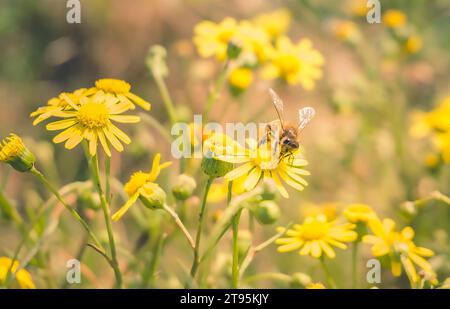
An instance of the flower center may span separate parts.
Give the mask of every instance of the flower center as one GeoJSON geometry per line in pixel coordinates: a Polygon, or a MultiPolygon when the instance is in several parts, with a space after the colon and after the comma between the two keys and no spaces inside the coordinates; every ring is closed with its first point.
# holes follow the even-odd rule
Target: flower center
{"type": "Polygon", "coordinates": [[[141,171],[134,173],[131,177],[128,183],[126,184],[124,189],[126,193],[127,193],[129,197],[133,195],[142,187],[147,183],[148,179],[148,174],[141,171]]]}
{"type": "Polygon", "coordinates": [[[277,65],[283,74],[286,75],[293,73],[295,73],[299,71],[301,67],[301,64],[297,57],[291,54],[285,54],[280,56],[277,60],[277,65]]]}
{"type": "Polygon", "coordinates": [[[82,105],[78,111],[77,117],[80,123],[85,127],[92,129],[105,127],[109,119],[109,111],[107,107],[102,103],[89,102],[82,105]]]}
{"type": "Polygon", "coordinates": [[[275,152],[271,150],[271,146],[268,144],[266,144],[263,146],[258,147],[257,153],[257,157],[254,159],[254,163],[264,170],[272,170],[276,168],[277,168],[279,161],[278,156],[273,153],[275,152]]]}
{"type": "Polygon", "coordinates": [[[115,79],[99,79],[101,80],[97,80],[95,84],[98,89],[103,90],[106,92],[117,93],[115,94],[124,93],[128,93],[131,89],[131,85],[124,81],[115,79]]]}
{"type": "Polygon", "coordinates": [[[302,226],[301,235],[302,238],[308,240],[315,240],[320,239],[327,235],[329,230],[328,226],[325,222],[315,221],[311,221],[313,222],[308,222],[303,224],[302,226]]]}

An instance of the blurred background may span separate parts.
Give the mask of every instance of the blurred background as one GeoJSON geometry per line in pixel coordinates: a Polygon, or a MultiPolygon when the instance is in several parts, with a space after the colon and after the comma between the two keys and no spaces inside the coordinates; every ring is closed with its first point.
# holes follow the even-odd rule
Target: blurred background
{"type": "MultiPolygon", "coordinates": [[[[406,15],[409,33],[396,33],[383,24],[368,24],[359,1],[263,1],[137,0],[131,1],[81,0],[81,24],[66,23],[66,0],[3,0],[0,4],[0,134],[2,138],[13,132],[21,135],[38,158],[38,164],[57,185],[88,179],[88,171],[81,147],[71,152],[51,143],[52,135],[41,126],[33,127],[29,114],[61,92],[91,86],[98,78],[116,78],[128,81],[133,86],[132,91],[152,103],[151,115],[163,125],[169,127],[169,121],[157,87],[145,63],[149,48],[156,43],[166,48],[169,71],[167,84],[180,118],[191,123],[193,114],[202,114],[210,85],[222,66],[216,59],[200,58],[192,41],[194,25],[205,19],[217,22],[228,16],[245,20],[281,8],[288,9],[293,19],[288,33],[293,42],[308,36],[324,58],[323,76],[312,91],[280,82],[271,82],[260,79],[256,73],[252,84],[239,96],[225,89],[212,110],[211,118],[221,123],[252,120],[267,122],[276,118],[267,89],[272,86],[284,100],[287,118],[294,122],[298,107],[307,105],[316,108],[317,116],[301,137],[309,164],[309,185],[304,192],[290,191],[291,198],[277,200],[283,215],[274,226],[256,226],[253,233],[242,233],[258,244],[275,233],[275,228],[292,220],[299,222],[307,215],[316,212],[325,212],[330,216],[338,216],[345,205],[356,202],[368,204],[382,216],[395,218],[400,226],[411,224],[416,230],[416,242],[434,250],[438,254],[430,261],[442,279],[450,275],[449,207],[432,200],[412,209],[404,202],[427,198],[435,191],[450,195],[450,167],[435,149],[430,138],[417,139],[410,133],[415,111],[429,112],[450,95],[450,2],[443,0],[381,1],[382,10],[399,9],[406,15]],[[351,26],[342,27],[342,21],[351,22],[351,26]],[[417,40],[407,41],[412,32],[417,40]]],[[[133,214],[114,225],[119,245],[119,259],[130,287],[140,287],[140,273],[150,259],[162,231],[169,234],[175,228],[164,215],[136,206],[133,214]],[[136,218],[145,211],[144,219],[136,218]]],[[[59,226],[48,237],[31,260],[29,269],[39,287],[61,287],[65,278],[66,260],[79,254],[84,240],[83,231],[65,212],[57,213],[57,207],[42,224],[42,231],[57,216],[59,226]]],[[[121,154],[113,153],[112,174],[124,183],[133,171],[149,169],[153,155],[160,151],[164,161],[171,160],[169,142],[148,123],[143,122],[127,130],[134,142],[121,154]]],[[[29,175],[16,172],[1,164],[2,190],[28,220],[33,219],[33,210],[49,196],[29,175]]],[[[294,254],[278,254],[274,244],[258,254],[248,274],[277,271],[290,275],[296,272],[305,272],[319,282],[323,275],[317,261],[294,254]]],[[[191,253],[180,236],[166,241],[156,281],[148,283],[145,287],[179,288],[183,283],[183,274],[191,261],[191,253]]],[[[113,275],[105,262],[88,249],[85,253],[82,287],[107,287],[112,285],[113,275]]],[[[230,242],[226,237],[219,245],[208,283],[211,287],[227,287],[227,282],[218,280],[226,276],[230,242]]],[[[20,239],[20,234],[11,222],[3,220],[0,224],[0,255],[12,255],[20,239]]],[[[345,262],[351,256],[349,250],[341,252],[329,265],[343,287],[350,287],[345,278],[350,266],[345,262]]],[[[74,195],[69,197],[101,232],[103,222],[94,209],[87,207],[74,195]]],[[[186,204],[187,226],[193,230],[199,202],[194,198],[186,204]]],[[[208,219],[211,224],[224,206],[223,198],[211,204],[208,219]]],[[[405,278],[394,278],[387,273],[382,277],[393,287],[409,286],[405,278]]],[[[250,285],[257,287],[287,287],[283,282],[261,280],[250,285]]],[[[177,171],[176,164],[162,178],[167,187],[177,171]]],[[[200,197],[205,179],[198,178],[200,197]]],[[[368,246],[364,251],[364,261],[371,255],[368,246]]],[[[120,206],[121,199],[112,202],[114,210],[120,206]]],[[[30,243],[24,255],[34,247],[30,243]]],[[[244,219],[242,229],[249,229],[244,219]]]]}

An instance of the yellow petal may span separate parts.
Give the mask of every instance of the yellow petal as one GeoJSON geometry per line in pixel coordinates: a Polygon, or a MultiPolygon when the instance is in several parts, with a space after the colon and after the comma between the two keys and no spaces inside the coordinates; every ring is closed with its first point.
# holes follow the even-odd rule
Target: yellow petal
{"type": "Polygon", "coordinates": [[[70,127],[77,123],[79,121],[76,119],[63,119],[65,120],[61,120],[50,123],[46,125],[46,129],[49,131],[51,131],[62,130],[70,127]]]}
{"type": "Polygon", "coordinates": [[[128,210],[136,201],[138,198],[140,194],[139,189],[135,194],[131,196],[125,204],[112,216],[112,220],[114,221],[118,221],[128,210]]]}

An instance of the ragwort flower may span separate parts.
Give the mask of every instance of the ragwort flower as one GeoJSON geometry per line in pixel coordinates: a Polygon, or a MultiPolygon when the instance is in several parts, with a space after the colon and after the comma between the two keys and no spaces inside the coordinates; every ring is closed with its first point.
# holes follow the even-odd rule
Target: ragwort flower
{"type": "Polygon", "coordinates": [[[350,204],[345,208],[343,213],[347,220],[352,223],[368,223],[370,219],[376,218],[376,214],[373,209],[369,206],[364,204],[350,204]]]}
{"type": "Polygon", "coordinates": [[[0,257],[0,285],[4,285],[9,270],[11,269],[11,275],[14,276],[21,289],[35,289],[36,287],[29,272],[24,269],[17,270],[19,266],[19,262],[17,260],[13,262],[11,258],[5,257],[0,257]]]}
{"type": "Polygon", "coordinates": [[[129,109],[129,103],[124,101],[119,102],[117,98],[111,94],[106,94],[102,91],[98,91],[94,96],[81,98],[78,105],[67,95],[63,94],[62,96],[71,106],[73,110],[60,111],[57,116],[64,119],[47,124],[46,128],[50,131],[65,130],[54,137],[53,142],[58,143],[65,142],[65,149],[72,149],[85,139],[89,142],[89,154],[93,156],[97,153],[98,140],[107,155],[111,157],[110,144],[119,152],[124,150],[122,143],[129,144],[131,141],[129,137],[112,122],[125,123],[136,123],[140,121],[139,116],[124,115],[120,115],[129,109]]]}
{"type": "Polygon", "coordinates": [[[260,15],[253,19],[253,23],[258,27],[262,29],[268,34],[269,34],[271,38],[276,38],[286,33],[292,21],[292,17],[290,11],[284,8],[267,13],[264,13],[260,15]]]}
{"type": "Polygon", "coordinates": [[[389,257],[391,271],[394,276],[400,276],[402,271],[402,264],[411,282],[416,283],[421,279],[418,275],[414,264],[421,268],[425,273],[432,274],[434,273],[429,263],[424,258],[430,257],[435,254],[430,249],[416,246],[413,241],[414,231],[411,227],[407,226],[399,232],[395,230],[395,222],[389,218],[382,221],[378,219],[373,219],[369,221],[369,226],[374,235],[364,235],[363,242],[372,245],[371,252],[376,257],[380,257],[385,256],[389,257]]]}
{"type": "Polygon", "coordinates": [[[1,142],[0,140],[0,161],[8,164],[18,171],[22,172],[26,172],[32,169],[36,160],[34,154],[30,152],[23,142],[21,138],[15,134],[11,134],[1,142]]]}
{"type": "MultiPolygon", "coordinates": [[[[112,217],[112,221],[118,221],[139,198],[144,204],[148,204],[148,199],[157,200],[156,202],[160,203],[162,192],[163,192],[156,183],[154,183],[159,175],[161,170],[170,166],[173,162],[166,162],[160,165],[160,155],[159,153],[154,157],[151,170],[147,173],[142,171],[135,172],[126,184],[124,189],[128,196],[128,200],[126,202],[112,217]]],[[[154,207],[154,205],[149,205],[150,207],[154,207]]]]}
{"type": "Polygon", "coordinates": [[[279,154],[273,152],[270,146],[259,146],[257,141],[248,138],[247,143],[249,147],[243,151],[217,156],[217,159],[232,163],[240,163],[243,164],[228,173],[224,177],[228,180],[233,180],[241,177],[245,177],[244,188],[248,191],[253,189],[263,179],[273,179],[279,192],[284,197],[288,199],[289,195],[282,183],[280,178],[287,184],[297,190],[302,191],[307,184],[303,176],[311,174],[302,168],[308,164],[303,157],[299,149],[295,151],[291,154],[280,158],[279,154]]]}
{"type": "Polygon", "coordinates": [[[263,69],[262,77],[268,79],[282,78],[292,85],[301,84],[305,89],[309,90],[313,89],[315,85],[315,81],[322,77],[322,70],[321,68],[324,63],[324,59],[320,52],[313,48],[312,43],[309,39],[302,39],[296,45],[287,37],[280,37],[277,41],[269,62],[263,69]]]}
{"type": "Polygon", "coordinates": [[[355,225],[350,223],[340,224],[342,225],[337,224],[336,221],[328,221],[325,215],[321,215],[313,217],[307,217],[301,225],[299,224],[294,225],[292,229],[288,229],[285,234],[287,237],[280,238],[276,240],[276,244],[280,245],[278,248],[278,252],[283,253],[298,250],[300,255],[309,255],[315,258],[320,258],[323,252],[328,258],[334,259],[336,255],[333,246],[341,249],[345,249],[348,247],[343,243],[356,241],[357,233],[354,231],[355,225]]]}

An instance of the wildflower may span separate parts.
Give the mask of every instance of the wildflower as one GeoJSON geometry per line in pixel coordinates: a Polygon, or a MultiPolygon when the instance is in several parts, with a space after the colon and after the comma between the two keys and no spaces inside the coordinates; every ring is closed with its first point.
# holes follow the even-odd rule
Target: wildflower
{"type": "Polygon", "coordinates": [[[286,33],[292,21],[292,17],[290,11],[284,8],[282,8],[272,12],[259,15],[253,19],[254,24],[264,30],[268,34],[269,34],[271,38],[276,38],[286,33]]]}
{"type": "Polygon", "coordinates": [[[135,109],[135,105],[139,106],[145,110],[149,111],[151,107],[151,104],[138,96],[131,92],[131,85],[128,83],[122,80],[107,78],[103,79],[100,79],[95,82],[95,89],[98,91],[95,93],[101,96],[106,96],[111,95],[117,98],[118,102],[126,106],[130,109],[135,109]]]}
{"type": "MultiPolygon", "coordinates": [[[[152,200],[152,193],[157,193],[153,197],[158,204],[161,200],[163,195],[158,185],[154,183],[159,175],[161,170],[171,165],[171,162],[166,162],[160,165],[160,155],[159,153],[154,156],[151,170],[147,173],[140,171],[134,173],[126,184],[124,189],[128,196],[128,200],[112,217],[112,221],[118,221],[139,198],[145,203],[148,202],[149,198],[152,200]]],[[[151,204],[151,207],[154,207],[154,204],[151,204]]]]}
{"type": "Polygon", "coordinates": [[[241,177],[245,177],[244,187],[246,191],[253,190],[261,179],[273,179],[279,192],[284,197],[288,199],[289,195],[282,183],[280,178],[290,186],[301,192],[308,183],[301,177],[310,173],[302,168],[307,165],[307,161],[302,157],[300,149],[287,156],[280,157],[274,154],[270,147],[260,147],[256,141],[248,138],[247,143],[249,148],[244,151],[222,155],[217,157],[220,160],[232,163],[242,163],[242,165],[236,168],[225,175],[226,180],[233,180],[241,177]]]}
{"type": "Polygon", "coordinates": [[[322,76],[322,72],[321,68],[324,62],[322,55],[312,47],[312,42],[308,39],[302,39],[296,45],[287,37],[281,37],[276,42],[275,49],[271,56],[271,60],[263,69],[262,76],[267,79],[282,78],[292,85],[301,84],[305,89],[310,90],[314,88],[315,82],[318,79],[322,76]]]}
{"type": "Polygon", "coordinates": [[[388,26],[386,27],[395,28],[401,27],[405,25],[407,21],[407,17],[406,16],[402,11],[393,9],[386,11],[386,12],[383,16],[383,22],[388,26]]]}
{"type": "Polygon", "coordinates": [[[80,99],[83,97],[89,96],[95,93],[95,89],[93,88],[89,89],[85,88],[80,89],[76,90],[72,93],[68,93],[66,92],[62,93],[57,97],[53,98],[48,101],[46,106],[40,107],[37,110],[30,114],[31,117],[35,117],[37,118],[33,121],[33,125],[36,125],[43,121],[44,121],[51,117],[58,117],[62,111],[73,110],[72,106],[66,99],[68,96],[75,105],[80,105],[80,99]]]}
{"type": "Polygon", "coordinates": [[[286,236],[289,237],[279,238],[275,243],[281,246],[278,247],[278,252],[284,253],[300,249],[299,252],[300,255],[310,255],[315,258],[320,258],[322,255],[322,251],[328,258],[335,258],[336,254],[332,247],[336,247],[341,249],[345,249],[348,247],[343,242],[351,242],[357,239],[357,233],[353,230],[356,225],[349,223],[339,225],[334,221],[328,221],[324,215],[321,215],[313,217],[307,217],[301,225],[297,224],[293,226],[293,229],[286,230],[286,236]]]}
{"type": "Polygon", "coordinates": [[[303,217],[308,217],[321,215],[325,215],[328,221],[330,221],[334,220],[337,216],[337,212],[338,204],[334,202],[325,202],[323,203],[318,204],[310,203],[302,203],[300,206],[300,210],[303,217]]]}
{"type": "Polygon", "coordinates": [[[405,48],[408,53],[412,54],[416,53],[421,49],[423,45],[423,41],[422,40],[419,36],[415,35],[412,35],[408,37],[405,44],[405,48]]]}
{"type": "Polygon", "coordinates": [[[412,136],[416,138],[421,138],[430,135],[434,146],[442,155],[443,161],[450,164],[450,96],[448,96],[434,109],[428,113],[422,112],[416,112],[413,116],[413,124],[410,130],[412,136]]]}
{"type": "Polygon", "coordinates": [[[245,67],[242,67],[232,70],[229,76],[229,83],[232,87],[237,89],[240,90],[244,90],[248,88],[251,84],[253,81],[253,74],[251,69],[245,67]]]}
{"type": "Polygon", "coordinates": [[[35,156],[27,149],[23,142],[21,138],[15,134],[11,134],[0,142],[0,161],[11,165],[15,169],[20,172],[26,172],[32,169],[36,160],[35,156]]]}
{"type": "Polygon", "coordinates": [[[372,208],[367,205],[363,204],[349,204],[345,209],[343,213],[347,220],[352,223],[368,223],[369,220],[375,217],[376,217],[376,215],[372,208]]]}
{"type": "Polygon", "coordinates": [[[11,269],[11,275],[15,276],[17,282],[22,289],[35,289],[36,287],[29,272],[24,269],[17,270],[19,266],[19,262],[16,260],[13,262],[11,258],[5,257],[0,257],[0,285],[4,285],[9,270],[11,269]]]}
{"type": "Polygon", "coordinates": [[[402,271],[402,264],[411,282],[416,283],[420,280],[416,270],[414,264],[423,270],[428,273],[433,273],[431,266],[424,258],[431,257],[434,253],[429,249],[416,246],[413,241],[414,231],[411,227],[405,227],[401,232],[395,231],[395,222],[389,218],[382,221],[378,219],[373,219],[369,221],[369,226],[374,235],[364,235],[363,242],[372,245],[371,251],[375,257],[388,256],[390,261],[391,271],[394,276],[400,276],[402,271]]]}
{"type": "Polygon", "coordinates": [[[341,40],[350,42],[354,42],[358,40],[360,36],[360,33],[357,26],[354,22],[347,20],[343,21],[336,21],[332,23],[333,30],[332,28],[332,30],[334,34],[337,38],[341,40]]]}
{"type": "Polygon", "coordinates": [[[369,9],[367,6],[367,0],[347,0],[345,4],[348,9],[352,14],[357,16],[364,17],[366,16],[369,10],[369,9]]]}
{"type": "Polygon", "coordinates": [[[106,94],[101,90],[91,97],[82,97],[79,105],[72,101],[70,97],[63,94],[63,98],[70,104],[73,110],[63,111],[59,112],[58,116],[65,119],[47,124],[46,128],[50,131],[65,130],[53,138],[53,143],[60,143],[65,142],[65,149],[72,149],[85,139],[89,142],[89,152],[93,157],[97,152],[97,146],[99,140],[107,156],[111,156],[111,152],[108,143],[110,143],[116,150],[120,152],[124,149],[122,143],[129,144],[131,140],[126,134],[113,124],[113,121],[121,123],[136,123],[140,121],[139,116],[119,115],[129,109],[129,103],[120,100],[111,94],[106,94]]]}
{"type": "Polygon", "coordinates": [[[215,56],[219,60],[226,60],[228,45],[230,43],[237,32],[238,28],[238,24],[235,19],[228,17],[218,24],[210,21],[203,21],[197,24],[194,29],[195,36],[193,40],[201,57],[208,57],[215,56]]]}
{"type": "Polygon", "coordinates": [[[273,48],[270,36],[262,29],[257,27],[253,24],[247,21],[243,21],[239,23],[238,30],[235,37],[235,41],[242,46],[242,57],[246,63],[254,65],[263,63],[267,61],[273,52],[273,48]]]}

